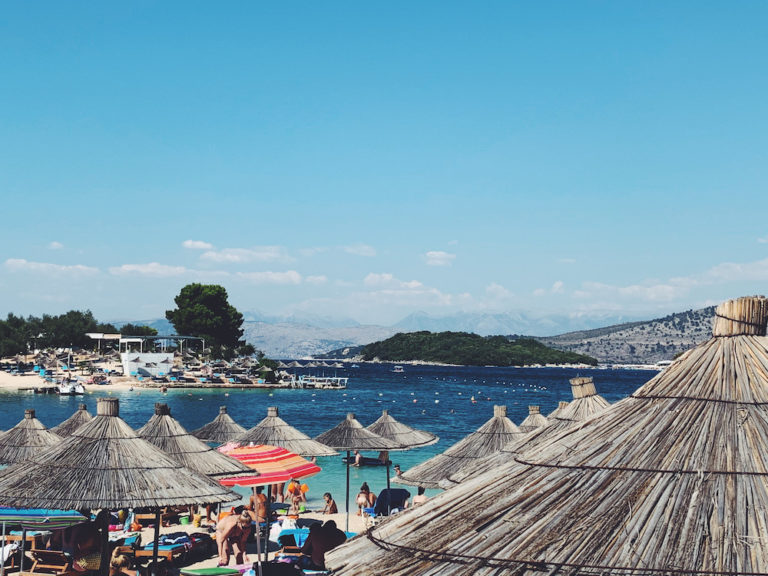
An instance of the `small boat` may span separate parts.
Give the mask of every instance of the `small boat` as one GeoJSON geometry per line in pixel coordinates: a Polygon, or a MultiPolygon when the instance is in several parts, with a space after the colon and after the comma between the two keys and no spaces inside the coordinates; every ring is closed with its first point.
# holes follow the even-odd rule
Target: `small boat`
{"type": "Polygon", "coordinates": [[[82,395],[86,392],[83,386],[80,382],[75,380],[76,381],[64,381],[58,385],[58,394],[67,396],[78,395],[82,395]]]}
{"type": "Polygon", "coordinates": [[[344,389],[347,387],[348,377],[342,377],[308,376],[302,375],[297,379],[293,376],[289,385],[294,388],[329,389],[344,389]]]}
{"type": "Polygon", "coordinates": [[[353,364],[349,367],[355,369],[359,368],[361,367],[357,364],[353,364]]]}
{"type": "Polygon", "coordinates": [[[404,373],[404,369],[403,366],[399,365],[395,365],[393,369],[392,370],[393,373],[404,373]]]}

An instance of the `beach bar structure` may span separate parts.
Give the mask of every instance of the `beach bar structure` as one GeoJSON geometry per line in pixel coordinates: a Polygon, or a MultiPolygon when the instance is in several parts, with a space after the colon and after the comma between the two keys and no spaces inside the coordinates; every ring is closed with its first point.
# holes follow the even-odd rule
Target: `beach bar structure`
{"type": "Polygon", "coordinates": [[[768,342],[768,301],[761,296],[728,301],[717,308],[712,339],[690,350],[631,395],[601,413],[565,429],[549,443],[518,454],[513,461],[490,470],[376,526],[363,538],[357,538],[326,554],[326,564],[335,576],[386,574],[390,576],[591,575],[649,576],[716,575],[760,575],[768,573],[768,342]],[[507,491],[487,488],[508,485],[507,491]]]}

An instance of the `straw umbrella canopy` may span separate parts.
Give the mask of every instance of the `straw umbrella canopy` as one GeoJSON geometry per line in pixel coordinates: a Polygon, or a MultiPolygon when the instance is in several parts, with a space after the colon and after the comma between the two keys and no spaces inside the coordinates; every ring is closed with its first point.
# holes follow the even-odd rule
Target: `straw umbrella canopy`
{"type": "Polygon", "coordinates": [[[402,446],[401,450],[431,445],[438,441],[439,437],[429,432],[413,428],[400,422],[390,415],[388,410],[384,409],[381,416],[366,429],[382,437],[387,438],[402,446]]]}
{"type": "Polygon", "coordinates": [[[222,444],[230,441],[245,432],[245,428],[238,424],[228,415],[226,406],[220,406],[219,413],[215,419],[202,427],[192,431],[191,434],[203,442],[209,442],[218,444],[222,444]]]}
{"type": "Polygon", "coordinates": [[[87,410],[87,406],[81,403],[75,413],[57,426],[50,430],[62,437],[66,437],[70,435],[78,428],[85,423],[89,422],[93,417],[87,410]]]}
{"type": "Polygon", "coordinates": [[[338,455],[337,451],[311,438],[289,424],[279,417],[278,407],[268,407],[267,416],[252,428],[244,432],[232,441],[241,445],[268,445],[282,447],[295,454],[305,457],[317,457],[338,455]]]}
{"type": "Polygon", "coordinates": [[[184,466],[201,474],[214,478],[220,478],[238,475],[253,475],[253,470],[249,468],[237,460],[219,452],[192,435],[176,420],[172,417],[169,405],[162,403],[156,403],[154,414],[145,425],[136,432],[139,437],[153,444],[184,466]]]}
{"type": "Polygon", "coordinates": [[[514,461],[519,453],[528,450],[541,448],[550,442],[557,441],[561,432],[571,427],[575,423],[585,421],[593,417],[599,417],[611,406],[603,397],[597,394],[596,388],[592,377],[577,377],[570,380],[573,399],[571,403],[566,402],[557,415],[549,420],[548,426],[527,433],[504,446],[500,451],[480,459],[471,466],[467,466],[453,473],[446,479],[441,482],[441,488],[448,488],[458,483],[464,482],[498,466],[507,465],[514,461]]]}
{"type": "Polygon", "coordinates": [[[768,316],[768,300],[756,296],[728,302],[717,308],[712,339],[688,352],[630,396],[599,415],[562,431],[558,442],[521,453],[514,466],[500,466],[374,528],[366,538],[357,538],[326,555],[326,564],[336,576],[353,574],[363,576],[384,572],[392,576],[517,574],[726,575],[768,573],[768,453],[768,340],[765,336],[768,316]],[[512,487],[509,491],[483,490],[498,481],[512,487]]]}
{"type": "Polygon", "coordinates": [[[507,416],[506,406],[498,406],[494,407],[494,416],[474,432],[450,447],[442,453],[435,456],[395,477],[394,481],[399,483],[430,488],[440,488],[440,482],[456,471],[470,465],[478,459],[498,451],[507,443],[523,436],[522,432],[507,416]]]}
{"type": "Polygon", "coordinates": [[[44,449],[58,444],[62,441],[62,437],[48,429],[41,421],[36,418],[34,409],[27,409],[23,418],[17,425],[0,435],[0,464],[13,464],[27,460],[37,453],[44,449]]]}
{"type": "Polygon", "coordinates": [[[540,406],[536,405],[529,405],[529,415],[523,420],[519,426],[519,429],[523,432],[530,432],[540,428],[546,427],[549,423],[548,419],[540,413],[540,406]]]}
{"type": "Polygon", "coordinates": [[[548,420],[552,420],[556,418],[561,412],[569,403],[566,401],[564,401],[560,400],[557,408],[551,412],[546,416],[548,420]]]}
{"type": "Polygon", "coordinates": [[[346,464],[346,528],[348,531],[349,521],[349,469],[350,451],[355,450],[394,450],[401,447],[398,443],[378,435],[364,428],[355,417],[354,413],[348,413],[346,419],[333,428],[317,436],[314,440],[338,450],[343,450],[347,451],[346,464]]]}
{"type": "MultiPolygon", "coordinates": [[[[5,505],[24,508],[46,508],[66,510],[128,508],[141,506],[156,507],[196,504],[200,502],[215,503],[237,500],[239,496],[207,477],[183,466],[150,443],[140,438],[119,416],[119,401],[115,398],[100,398],[97,405],[97,416],[57,444],[39,452],[27,460],[0,471],[0,492],[5,505]]],[[[102,543],[102,570],[106,567],[107,546],[102,543]]],[[[160,523],[156,522],[155,557],[160,523]]]]}

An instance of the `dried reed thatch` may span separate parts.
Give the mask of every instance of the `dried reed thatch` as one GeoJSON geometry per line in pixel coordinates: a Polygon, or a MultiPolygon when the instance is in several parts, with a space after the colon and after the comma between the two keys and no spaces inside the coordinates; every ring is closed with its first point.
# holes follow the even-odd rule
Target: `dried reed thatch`
{"type": "Polygon", "coordinates": [[[457,483],[461,483],[484,473],[488,470],[499,466],[506,465],[513,461],[520,452],[541,447],[558,438],[560,433],[574,424],[602,414],[610,405],[603,397],[598,395],[592,377],[577,377],[570,379],[573,401],[563,406],[558,415],[551,419],[546,427],[527,433],[504,446],[501,450],[478,460],[474,463],[463,468],[452,474],[439,485],[443,488],[448,488],[457,483]]]}
{"type": "Polygon", "coordinates": [[[403,447],[400,449],[408,449],[431,445],[438,441],[439,437],[429,432],[416,429],[409,426],[398,421],[390,415],[385,408],[380,417],[372,424],[367,427],[368,430],[380,436],[391,440],[403,447]]]}
{"type": "Polygon", "coordinates": [[[317,436],[314,440],[338,450],[396,450],[401,446],[393,441],[382,437],[364,428],[356,418],[353,413],[348,413],[347,418],[335,427],[317,436]]]}
{"type": "Polygon", "coordinates": [[[569,402],[560,400],[557,408],[547,415],[547,420],[552,420],[556,418],[561,412],[564,408],[568,406],[569,402]]]}
{"type": "Polygon", "coordinates": [[[98,400],[97,416],[57,444],[38,453],[29,460],[0,471],[0,492],[4,505],[18,507],[69,509],[126,508],[140,506],[156,507],[233,501],[241,497],[207,477],[184,467],[150,443],[140,438],[119,416],[119,404],[117,398],[102,398],[98,400]]]}
{"type": "Polygon", "coordinates": [[[254,427],[244,432],[232,441],[244,445],[267,445],[283,447],[293,453],[305,457],[330,456],[339,454],[336,450],[314,440],[290,425],[281,418],[277,407],[268,407],[267,417],[262,420],[254,427]]]}
{"type": "Polygon", "coordinates": [[[508,443],[517,438],[521,438],[523,434],[518,428],[507,416],[506,406],[494,406],[494,416],[474,432],[450,447],[445,451],[406,471],[400,476],[394,478],[395,482],[428,488],[440,488],[440,482],[455,472],[483,457],[496,452],[508,443]]]}
{"type": "Polygon", "coordinates": [[[335,576],[385,573],[394,576],[517,574],[705,575],[768,574],[768,410],[768,340],[765,336],[768,302],[760,296],[725,303],[717,309],[713,339],[691,350],[631,395],[596,417],[562,430],[557,441],[519,454],[516,461],[489,471],[377,526],[364,538],[357,538],[326,554],[326,564],[335,576]],[[510,490],[485,490],[502,481],[510,490]]]}
{"type": "Polygon", "coordinates": [[[27,409],[23,418],[17,425],[0,435],[0,464],[12,464],[25,461],[43,449],[59,444],[62,440],[61,436],[51,431],[35,417],[35,409],[27,409]]]}
{"type": "Polygon", "coordinates": [[[151,443],[187,468],[213,478],[219,478],[243,475],[253,476],[253,470],[239,461],[213,449],[208,445],[192,435],[176,420],[172,417],[169,405],[162,403],[156,403],[154,414],[144,426],[136,432],[139,437],[151,443]]]}
{"type": "Polygon", "coordinates": [[[246,429],[238,424],[228,415],[226,406],[221,406],[218,415],[214,420],[200,428],[192,431],[191,434],[203,442],[208,442],[222,444],[233,440],[238,436],[244,433],[246,429]]]}
{"type": "Polygon", "coordinates": [[[546,427],[549,423],[548,419],[540,413],[540,406],[536,405],[529,405],[529,415],[523,420],[519,426],[520,431],[525,432],[530,432],[540,428],[546,427]]]}
{"type": "Polygon", "coordinates": [[[93,417],[87,410],[87,406],[81,403],[75,413],[57,426],[50,430],[62,437],[70,436],[75,430],[85,423],[89,422],[93,417]]]}

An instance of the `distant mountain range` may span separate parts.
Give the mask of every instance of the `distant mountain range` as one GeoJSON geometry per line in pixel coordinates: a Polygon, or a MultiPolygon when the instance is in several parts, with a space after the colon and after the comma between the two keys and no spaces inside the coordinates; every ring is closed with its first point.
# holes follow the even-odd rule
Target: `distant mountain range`
{"type": "MultiPolygon", "coordinates": [[[[556,349],[577,352],[597,358],[602,363],[648,364],[671,359],[677,354],[710,337],[714,307],[678,313],[654,320],[637,320],[618,316],[586,317],[559,315],[540,315],[520,313],[479,314],[465,313],[447,317],[437,317],[422,313],[411,314],[393,326],[362,325],[353,320],[311,315],[274,316],[252,311],[244,313],[245,321],[243,325],[245,340],[272,358],[301,358],[325,354],[330,351],[356,347],[386,339],[399,332],[412,332],[426,330],[433,332],[460,331],[483,335],[531,335],[541,342],[556,349]],[[540,336],[543,334],[560,334],[555,336],[540,336]]],[[[130,321],[135,324],[145,324],[157,329],[160,334],[172,334],[174,329],[164,318],[146,321],[130,321]]],[[[126,322],[113,322],[118,327],[126,322]]]]}

